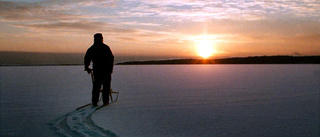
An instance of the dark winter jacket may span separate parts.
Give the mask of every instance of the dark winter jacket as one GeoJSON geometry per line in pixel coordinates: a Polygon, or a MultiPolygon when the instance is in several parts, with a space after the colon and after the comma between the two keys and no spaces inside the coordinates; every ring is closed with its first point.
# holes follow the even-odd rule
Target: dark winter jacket
{"type": "Polygon", "coordinates": [[[94,72],[105,73],[109,73],[111,74],[113,70],[114,57],[111,50],[110,49],[106,44],[102,43],[94,43],[87,51],[84,60],[85,68],[88,68],[92,60],[93,64],[93,68],[94,72]]]}

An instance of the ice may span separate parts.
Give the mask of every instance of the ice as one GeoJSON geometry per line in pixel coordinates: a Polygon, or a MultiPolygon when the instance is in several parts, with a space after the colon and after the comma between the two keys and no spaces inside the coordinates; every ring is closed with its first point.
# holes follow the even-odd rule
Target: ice
{"type": "Polygon", "coordinates": [[[0,85],[1,89],[1,136],[129,136],[236,136],[319,136],[319,123],[320,65],[150,65],[142,66],[130,65],[126,66],[115,66],[112,81],[112,89],[120,92],[118,101],[97,111],[90,106],[79,110],[74,109],[90,102],[91,94],[91,82],[90,75],[83,71],[83,66],[39,66],[17,67],[0,67],[1,77],[0,85]]]}

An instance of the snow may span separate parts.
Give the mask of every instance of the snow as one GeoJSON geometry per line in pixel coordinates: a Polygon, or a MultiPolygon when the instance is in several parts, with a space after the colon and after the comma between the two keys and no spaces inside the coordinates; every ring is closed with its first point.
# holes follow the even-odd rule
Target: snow
{"type": "Polygon", "coordinates": [[[91,106],[78,110],[74,109],[90,102],[91,94],[91,86],[90,75],[83,71],[83,66],[52,66],[0,67],[1,71],[1,136],[129,136],[242,136],[319,136],[319,125],[320,65],[184,65],[132,66],[115,66],[112,82],[112,89],[120,92],[118,101],[97,111],[91,106]]]}
{"type": "Polygon", "coordinates": [[[53,130],[56,130],[57,134],[61,135],[62,136],[71,136],[69,137],[78,136],[90,137],[109,136],[116,136],[115,134],[98,126],[93,123],[91,117],[94,112],[95,112],[97,107],[89,106],[82,109],[77,110],[67,114],[49,123],[49,124],[53,130]]]}

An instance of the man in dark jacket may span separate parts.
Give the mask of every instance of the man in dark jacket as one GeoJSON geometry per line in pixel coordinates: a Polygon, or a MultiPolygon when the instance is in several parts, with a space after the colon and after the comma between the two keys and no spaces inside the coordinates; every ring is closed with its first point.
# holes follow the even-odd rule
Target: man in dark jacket
{"type": "Polygon", "coordinates": [[[112,52],[109,47],[105,44],[103,42],[103,37],[101,33],[96,33],[94,36],[94,43],[87,51],[84,58],[85,71],[87,71],[89,75],[91,71],[90,67],[89,66],[92,60],[93,64],[94,78],[92,93],[92,105],[96,107],[99,100],[99,95],[101,87],[101,84],[103,84],[103,88],[102,92],[103,102],[104,105],[108,105],[109,101],[109,96],[111,81],[111,75],[113,71],[114,56],[113,56],[112,52]]]}

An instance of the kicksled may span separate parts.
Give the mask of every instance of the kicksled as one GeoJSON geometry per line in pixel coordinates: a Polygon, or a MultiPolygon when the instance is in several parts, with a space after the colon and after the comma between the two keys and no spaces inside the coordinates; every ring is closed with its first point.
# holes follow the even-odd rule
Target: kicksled
{"type": "MultiPolygon", "coordinates": [[[[119,92],[113,91],[111,88],[109,94],[109,95],[112,103],[116,102],[118,98],[119,92]],[[114,98],[113,97],[115,97],[115,101],[114,98]]],[[[76,110],[78,110],[86,107],[91,105],[91,103],[90,103],[88,104],[87,104],[83,106],[77,108],[76,110]]],[[[93,71],[92,69],[90,74],[91,74],[92,83],[94,83],[94,78],[93,71]]],[[[102,99],[102,96],[101,94],[99,101],[103,100],[102,99]]],[[[102,93],[102,87],[100,90],[100,93],[102,93]]],[[[97,109],[99,109],[98,107],[97,109]]]]}
{"type": "MultiPolygon", "coordinates": [[[[112,103],[117,101],[119,93],[120,92],[113,91],[111,88],[110,90],[109,95],[112,103]],[[113,93],[115,97],[116,96],[115,100],[113,100],[113,93]]],[[[91,71],[90,75],[91,73],[92,85],[94,83],[94,79],[93,70],[91,70],[91,71]]],[[[100,90],[100,93],[102,93],[102,87],[100,90]]],[[[98,101],[101,101],[101,97],[100,100],[98,101]]]]}

